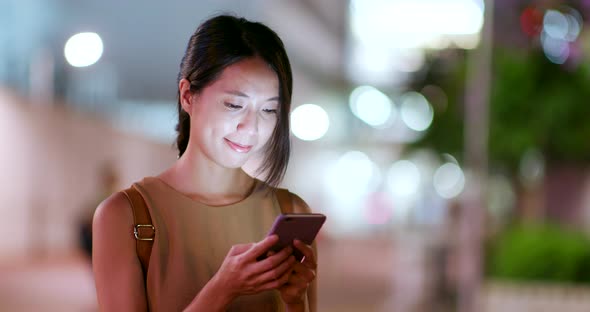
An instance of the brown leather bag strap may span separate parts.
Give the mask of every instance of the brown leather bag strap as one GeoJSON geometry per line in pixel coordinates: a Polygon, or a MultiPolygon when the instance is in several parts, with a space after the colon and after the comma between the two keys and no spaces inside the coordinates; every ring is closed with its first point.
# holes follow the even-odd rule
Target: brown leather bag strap
{"type": "Polygon", "coordinates": [[[146,281],[152,247],[155,236],[155,227],[153,226],[149,211],[143,197],[133,186],[123,191],[130,203],[132,208],[134,221],[134,234],[136,241],[136,252],[141,264],[144,277],[144,282],[146,281]]]}
{"type": "Polygon", "coordinates": [[[285,214],[289,213],[293,213],[293,206],[291,193],[288,190],[284,189],[276,189],[276,194],[279,205],[282,213],[285,214]]]}

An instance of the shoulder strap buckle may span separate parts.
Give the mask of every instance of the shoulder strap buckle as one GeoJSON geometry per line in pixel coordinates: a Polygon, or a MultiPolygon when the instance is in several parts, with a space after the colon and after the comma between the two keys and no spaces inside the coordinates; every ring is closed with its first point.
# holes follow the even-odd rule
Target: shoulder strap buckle
{"type": "Polygon", "coordinates": [[[153,242],[155,238],[156,231],[151,219],[150,212],[144,199],[137,189],[133,186],[132,186],[122,191],[123,193],[128,199],[131,206],[134,220],[133,230],[136,241],[136,253],[141,265],[144,277],[144,281],[147,280],[147,273],[149,266],[150,258],[153,242]]]}
{"type": "Polygon", "coordinates": [[[134,226],[134,235],[136,239],[136,240],[145,241],[153,241],[155,236],[155,228],[153,225],[149,224],[137,224],[135,225],[134,226]],[[146,231],[141,231],[141,229],[151,229],[151,235],[142,236],[141,232],[145,232],[146,231]]]}

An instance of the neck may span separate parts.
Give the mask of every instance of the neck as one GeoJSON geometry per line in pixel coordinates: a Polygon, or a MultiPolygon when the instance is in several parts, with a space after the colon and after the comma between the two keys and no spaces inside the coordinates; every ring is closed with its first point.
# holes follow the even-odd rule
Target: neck
{"type": "Polygon", "coordinates": [[[159,176],[163,180],[180,192],[185,194],[201,202],[213,205],[222,205],[238,201],[248,196],[251,191],[254,184],[254,179],[248,175],[240,168],[231,169],[222,167],[206,158],[202,155],[198,155],[187,150],[173,166],[159,176]]]}

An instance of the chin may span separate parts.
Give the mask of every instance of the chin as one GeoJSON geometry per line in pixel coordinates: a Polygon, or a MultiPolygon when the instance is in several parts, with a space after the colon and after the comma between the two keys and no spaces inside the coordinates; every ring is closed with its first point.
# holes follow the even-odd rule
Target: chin
{"type": "Polygon", "coordinates": [[[242,167],[247,163],[248,159],[249,158],[245,157],[242,159],[226,159],[218,163],[222,166],[229,169],[237,169],[242,167]]]}

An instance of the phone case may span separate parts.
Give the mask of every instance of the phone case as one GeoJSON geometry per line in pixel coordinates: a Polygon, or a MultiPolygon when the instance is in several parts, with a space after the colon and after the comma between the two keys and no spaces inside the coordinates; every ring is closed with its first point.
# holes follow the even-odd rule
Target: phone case
{"type": "MultiPolygon", "coordinates": [[[[319,231],[326,219],[326,215],[314,213],[315,214],[282,214],[277,217],[267,235],[269,236],[275,234],[279,236],[279,242],[270,250],[277,252],[290,245],[292,245],[294,240],[297,239],[309,245],[313,242],[319,231]]],[[[295,246],[293,254],[298,261],[302,261],[303,255],[295,246]]]]}

